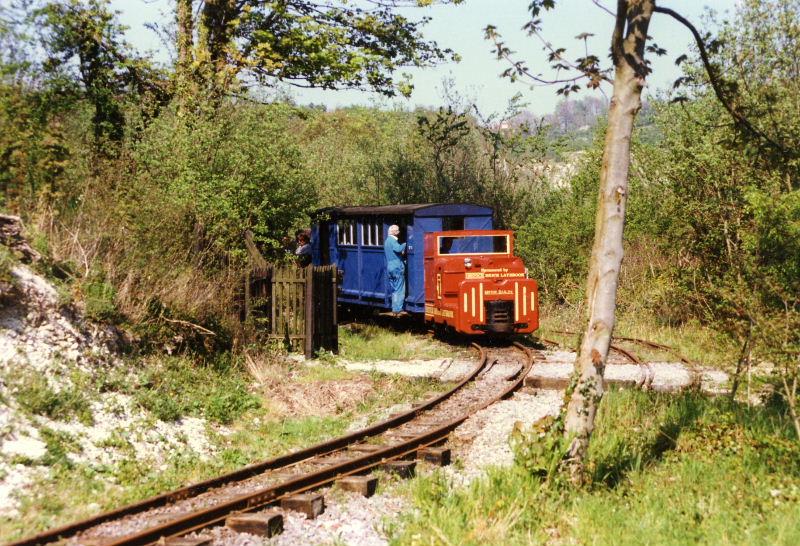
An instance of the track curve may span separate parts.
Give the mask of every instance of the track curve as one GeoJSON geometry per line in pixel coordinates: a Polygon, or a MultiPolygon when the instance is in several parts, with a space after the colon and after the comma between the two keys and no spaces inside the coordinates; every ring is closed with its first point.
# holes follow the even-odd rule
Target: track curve
{"type": "Polygon", "coordinates": [[[145,523],[133,532],[100,540],[93,538],[87,542],[112,546],[153,544],[161,540],[181,536],[223,523],[227,516],[235,512],[253,512],[273,505],[284,497],[313,490],[330,484],[342,477],[363,473],[391,461],[415,455],[421,450],[446,440],[450,432],[477,411],[507,397],[521,387],[534,362],[535,350],[517,343],[512,346],[525,354],[525,363],[507,377],[493,378],[497,391],[476,398],[466,387],[489,375],[492,366],[485,348],[474,343],[479,352],[479,363],[453,389],[415,406],[410,410],[355,432],[279,457],[257,463],[227,474],[154,497],[12,543],[8,546],[30,546],[68,540],[70,544],[82,544],[81,534],[102,527],[112,527],[119,521],[143,518],[145,523]],[[241,493],[217,498],[215,502],[204,505],[199,501],[200,507],[188,513],[177,511],[165,521],[154,518],[147,520],[147,513],[162,511],[222,492],[242,490],[240,483],[257,482],[263,476],[277,476],[288,469],[290,474],[274,482],[248,489],[241,493]],[[382,436],[389,441],[375,449],[353,456],[353,449],[366,440],[373,441],[382,436]],[[392,441],[387,434],[404,428],[410,430],[415,427],[419,432],[401,441],[392,441]],[[431,418],[437,418],[438,422],[430,424],[431,418]]]}

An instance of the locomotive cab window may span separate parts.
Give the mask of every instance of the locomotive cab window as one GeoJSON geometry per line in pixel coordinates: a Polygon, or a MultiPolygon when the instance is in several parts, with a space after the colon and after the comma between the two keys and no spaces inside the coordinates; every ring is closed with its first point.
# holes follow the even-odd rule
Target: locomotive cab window
{"type": "Polygon", "coordinates": [[[509,254],[509,239],[508,235],[473,235],[471,236],[438,236],[438,243],[439,255],[480,254],[509,254]]]}
{"type": "Polygon", "coordinates": [[[337,229],[338,245],[356,245],[356,224],[354,220],[344,219],[337,222],[337,229]]]}
{"type": "Polygon", "coordinates": [[[371,246],[378,247],[383,246],[384,242],[383,223],[378,220],[364,220],[361,224],[361,244],[364,246],[371,246]]]}

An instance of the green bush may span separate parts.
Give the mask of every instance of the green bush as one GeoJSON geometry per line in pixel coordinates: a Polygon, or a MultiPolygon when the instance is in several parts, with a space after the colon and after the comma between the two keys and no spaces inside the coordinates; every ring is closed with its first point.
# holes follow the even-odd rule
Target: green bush
{"type": "Polygon", "coordinates": [[[132,393],[139,405],[151,412],[155,417],[167,421],[173,421],[185,416],[194,416],[203,417],[215,422],[226,424],[230,423],[248,411],[261,408],[261,400],[249,392],[247,378],[236,364],[228,362],[212,362],[195,361],[188,357],[167,357],[148,360],[146,368],[138,386],[132,393]]]}
{"type": "Polygon", "coordinates": [[[464,488],[453,486],[442,472],[421,478],[411,484],[414,505],[394,531],[391,544],[533,544],[557,542],[571,544],[677,545],[692,544],[796,544],[800,538],[800,444],[793,439],[792,425],[787,416],[764,407],[751,408],[722,398],[713,399],[693,393],[673,395],[629,391],[608,393],[603,399],[589,452],[590,482],[583,487],[554,487],[521,465],[491,470],[464,488]]]}
{"type": "Polygon", "coordinates": [[[85,315],[90,319],[97,321],[115,321],[119,319],[119,313],[117,309],[115,300],[116,294],[114,287],[109,283],[102,280],[93,279],[86,282],[81,285],[85,315]]]}
{"type": "Polygon", "coordinates": [[[598,138],[594,148],[582,159],[577,173],[565,187],[546,187],[534,199],[534,203],[526,221],[518,229],[516,239],[516,251],[524,259],[532,278],[538,280],[543,297],[551,304],[577,303],[583,298],[585,278],[588,268],[588,258],[594,235],[594,218],[596,209],[599,174],[600,143],[602,139],[598,138]]]}
{"type": "Polygon", "coordinates": [[[93,418],[85,386],[85,379],[75,375],[71,384],[65,383],[60,391],[53,390],[43,375],[33,372],[11,374],[10,383],[16,392],[16,400],[23,409],[33,414],[45,416],[52,419],[64,421],[74,418],[85,424],[93,424],[93,418]]]}

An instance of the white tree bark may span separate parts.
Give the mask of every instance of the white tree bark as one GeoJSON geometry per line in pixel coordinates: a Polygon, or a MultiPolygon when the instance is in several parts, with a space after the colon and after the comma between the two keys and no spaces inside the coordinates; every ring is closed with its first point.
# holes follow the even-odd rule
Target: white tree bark
{"type": "Polygon", "coordinates": [[[617,26],[612,41],[612,53],[615,65],[615,76],[602,164],[594,240],[587,283],[588,322],[582,341],[576,367],[578,379],[567,406],[565,422],[565,434],[570,441],[568,461],[574,482],[582,479],[584,462],[594,424],[598,405],[603,395],[603,376],[615,321],[616,298],[620,268],[623,256],[623,233],[628,186],[628,173],[630,161],[630,147],[635,118],[641,106],[641,94],[647,70],[643,60],[648,25],[655,6],[655,0],[618,0],[617,26]]]}

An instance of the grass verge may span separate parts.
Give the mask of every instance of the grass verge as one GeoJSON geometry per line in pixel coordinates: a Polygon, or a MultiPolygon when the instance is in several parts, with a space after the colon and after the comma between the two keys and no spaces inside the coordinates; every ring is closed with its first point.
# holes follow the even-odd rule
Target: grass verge
{"type": "Polygon", "coordinates": [[[353,324],[339,329],[340,354],[343,358],[354,361],[395,360],[405,361],[415,359],[425,360],[448,357],[454,355],[452,347],[427,336],[404,332],[399,332],[374,325],[353,324]]]}
{"type": "Polygon", "coordinates": [[[545,484],[519,464],[507,469],[494,469],[465,489],[453,489],[441,471],[415,481],[411,492],[417,512],[407,515],[392,540],[392,544],[427,545],[529,544],[666,545],[703,544],[800,544],[800,447],[785,416],[776,408],[753,408],[693,394],[662,395],[633,392],[610,393],[603,402],[590,453],[590,485],[576,490],[564,484],[545,484]]]}
{"type": "MultiPolygon", "coordinates": [[[[675,349],[678,353],[696,363],[730,371],[735,364],[740,349],[722,334],[695,321],[691,321],[678,325],[666,324],[647,311],[638,311],[618,314],[614,331],[616,337],[633,337],[665,344],[675,349]]],[[[577,335],[563,334],[564,331],[582,333],[585,326],[585,320],[576,307],[558,306],[549,306],[541,308],[541,326],[536,335],[558,341],[568,348],[577,348],[577,335]]],[[[675,356],[661,351],[652,351],[638,345],[630,346],[638,356],[648,360],[676,360],[675,356]]]]}

